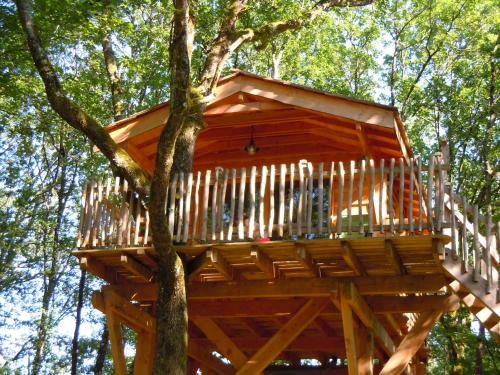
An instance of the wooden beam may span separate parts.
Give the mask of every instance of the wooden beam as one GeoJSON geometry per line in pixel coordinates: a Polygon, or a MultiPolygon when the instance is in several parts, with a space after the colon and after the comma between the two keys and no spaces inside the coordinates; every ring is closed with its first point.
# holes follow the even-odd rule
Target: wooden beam
{"type": "Polygon", "coordinates": [[[387,258],[398,275],[405,275],[406,271],[404,266],[396,250],[392,241],[388,239],[386,239],[384,243],[385,248],[386,252],[387,258]]]}
{"type": "Polygon", "coordinates": [[[231,267],[220,254],[219,250],[213,249],[208,249],[189,262],[188,266],[189,274],[188,278],[191,280],[209,265],[215,268],[224,278],[228,280],[232,280],[233,276],[233,271],[231,267]]]}
{"type": "Polygon", "coordinates": [[[417,352],[420,347],[424,342],[429,332],[442,314],[442,310],[434,310],[422,313],[408,334],[404,338],[394,353],[389,359],[380,373],[380,375],[396,375],[400,374],[405,370],[412,358],[417,352]]]}
{"type": "Polygon", "coordinates": [[[356,340],[356,330],[357,326],[355,322],[353,312],[350,304],[344,293],[341,293],[340,298],[340,302],[342,317],[342,321],[348,366],[348,375],[358,375],[357,349],[356,340]]]}
{"type": "Polygon", "coordinates": [[[263,251],[259,249],[255,246],[253,246],[250,252],[250,258],[255,264],[268,278],[273,279],[275,278],[275,271],[274,266],[272,261],[263,251]]]}
{"type": "Polygon", "coordinates": [[[360,262],[358,258],[354,252],[350,244],[346,241],[341,241],[341,253],[344,260],[357,276],[366,276],[367,274],[364,267],[360,262]]]}
{"type": "Polygon", "coordinates": [[[311,256],[304,245],[296,242],[295,247],[295,259],[300,262],[302,266],[308,270],[314,275],[318,275],[318,269],[313,258],[311,256]]]}
{"type": "MultiPolygon", "coordinates": [[[[401,313],[422,312],[435,309],[440,308],[448,297],[448,295],[431,295],[427,296],[378,296],[374,297],[366,296],[365,299],[375,313],[401,313]]],[[[449,311],[456,311],[460,306],[459,302],[455,305],[451,305],[449,311]]]]}
{"type": "MultiPolygon", "coordinates": [[[[229,299],[256,298],[303,297],[328,297],[337,291],[337,279],[331,278],[312,278],[308,279],[300,278],[293,279],[261,280],[241,280],[229,282],[218,282],[192,283],[187,286],[188,299],[192,301],[224,298],[229,299]]],[[[439,274],[431,274],[427,275],[379,276],[346,278],[345,281],[353,281],[361,295],[396,295],[402,293],[428,293],[440,291],[447,283],[446,278],[439,274]]],[[[156,301],[158,294],[158,286],[155,282],[150,284],[117,284],[110,286],[121,295],[130,300],[141,301],[156,301]]]]}
{"type": "Polygon", "coordinates": [[[361,123],[357,122],[355,124],[356,128],[356,132],[363,151],[363,155],[369,158],[373,158],[373,152],[372,152],[369,140],[364,129],[364,127],[361,123]]]}
{"type": "Polygon", "coordinates": [[[109,310],[113,311],[114,313],[118,315],[121,321],[132,329],[139,331],[143,330],[152,333],[155,331],[155,319],[148,313],[142,310],[137,306],[131,303],[114,291],[112,287],[108,286],[104,286],[101,292],[94,292],[92,295],[92,303],[95,308],[105,313],[109,310]]]}
{"type": "Polygon", "coordinates": [[[368,305],[360,295],[357,289],[353,283],[350,282],[343,285],[341,294],[346,301],[348,301],[351,306],[365,326],[371,330],[379,343],[387,354],[392,355],[396,348],[393,341],[385,329],[368,305]]]}
{"type": "MultiPolygon", "coordinates": [[[[326,337],[322,336],[307,336],[301,335],[293,340],[285,349],[286,352],[310,352],[333,353],[337,356],[341,357],[345,355],[344,338],[341,336],[326,337]]],[[[240,336],[236,337],[230,337],[231,341],[241,350],[247,352],[255,352],[262,348],[269,340],[269,337],[257,337],[240,336]]],[[[190,340],[204,348],[215,351],[217,348],[211,340],[204,338],[190,338],[190,340]]],[[[280,356],[281,354],[276,355],[280,356]]]]}
{"type": "Polygon", "coordinates": [[[310,299],[277,333],[248,360],[246,364],[237,371],[236,375],[249,374],[257,374],[264,370],[276,357],[280,353],[305,329],[324,308],[329,301],[324,297],[319,299],[310,299]]]}
{"type": "Polygon", "coordinates": [[[120,258],[121,263],[122,267],[123,267],[135,276],[139,277],[145,282],[151,282],[154,277],[154,273],[130,256],[122,254],[120,258]]]}
{"type": "Polygon", "coordinates": [[[219,352],[230,361],[233,366],[238,369],[242,367],[247,361],[246,355],[233,342],[225,333],[214,321],[214,320],[207,317],[192,316],[191,319],[216,346],[219,352]]]}
{"type": "MultiPolygon", "coordinates": [[[[285,300],[277,299],[261,299],[250,304],[246,301],[236,300],[214,300],[210,301],[202,300],[192,300],[188,302],[189,316],[206,316],[214,318],[235,317],[249,318],[256,317],[284,316],[296,313],[305,302],[305,298],[294,298],[285,300]]],[[[364,298],[375,314],[422,312],[428,310],[439,308],[448,295],[413,296],[387,296],[380,295],[376,296],[367,296],[364,298]]],[[[338,311],[333,306],[325,308],[321,314],[327,316],[334,316],[339,315],[338,311]]],[[[459,308],[460,304],[458,302],[455,306],[450,306],[450,311],[454,311],[459,308]]]]}
{"type": "Polygon", "coordinates": [[[229,375],[234,373],[234,368],[231,366],[224,363],[219,359],[214,356],[204,347],[192,340],[189,340],[188,347],[188,356],[193,359],[199,362],[202,369],[206,368],[212,371],[217,374],[222,375],[229,375]]]}

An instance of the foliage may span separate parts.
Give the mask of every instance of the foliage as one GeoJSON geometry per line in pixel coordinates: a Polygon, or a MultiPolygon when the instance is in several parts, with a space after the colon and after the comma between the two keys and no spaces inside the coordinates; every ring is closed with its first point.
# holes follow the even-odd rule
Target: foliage
{"type": "MultiPolygon", "coordinates": [[[[492,115],[498,112],[498,73],[500,14],[496,0],[386,0],[364,8],[332,9],[301,31],[288,31],[276,37],[243,46],[232,54],[225,69],[238,68],[346,95],[396,105],[400,110],[416,154],[425,155],[438,150],[437,139],[444,136],[450,143],[455,188],[482,207],[498,200],[500,166],[499,123],[492,115]]],[[[63,122],[50,108],[28,52],[13,4],[6,0],[0,0],[0,169],[0,325],[4,333],[0,338],[0,373],[24,373],[38,351],[44,360],[40,373],[69,373],[72,329],[76,306],[79,275],[75,259],[71,256],[78,213],[79,190],[88,175],[106,173],[107,164],[88,141],[63,122]]],[[[126,116],[167,99],[169,76],[169,43],[173,10],[163,1],[112,0],[108,16],[101,2],[86,0],[69,1],[39,0],[34,3],[38,26],[69,95],[103,124],[113,122],[113,109],[101,44],[104,31],[109,27],[122,81],[126,116]]],[[[483,364],[485,373],[494,373],[500,364],[498,347],[487,336],[482,339],[481,332],[465,310],[445,316],[429,338],[431,361],[429,372],[434,374],[459,362],[464,365],[463,373],[472,373],[478,345],[484,341],[483,364]],[[454,345],[458,347],[459,356],[450,356],[454,345]]],[[[194,81],[199,80],[208,45],[216,36],[219,22],[230,1],[198,1],[195,11],[198,31],[195,37],[193,60],[194,81]]],[[[242,27],[291,18],[311,5],[313,1],[256,1],[251,1],[240,22],[242,27]]],[[[78,373],[91,373],[103,325],[88,304],[90,290],[99,283],[92,279],[85,288],[83,332],[79,341],[80,357],[78,373]]],[[[496,220],[500,219],[499,206],[493,206],[496,220]]]]}

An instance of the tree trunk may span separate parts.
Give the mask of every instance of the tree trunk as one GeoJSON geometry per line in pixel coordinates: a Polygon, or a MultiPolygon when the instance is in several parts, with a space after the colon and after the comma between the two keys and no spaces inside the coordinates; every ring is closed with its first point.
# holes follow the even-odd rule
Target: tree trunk
{"type": "Polygon", "coordinates": [[[474,374],[477,375],[483,375],[483,366],[484,346],[485,334],[485,330],[484,326],[480,323],[479,330],[479,334],[477,337],[476,358],[475,369],[474,374]]]}
{"type": "Polygon", "coordinates": [[[105,321],[103,325],[103,330],[99,346],[96,357],[95,366],[94,364],[93,371],[94,375],[102,375],[108,348],[109,332],[105,321]]]}
{"type": "Polygon", "coordinates": [[[79,283],[77,305],[74,335],[72,340],[71,361],[71,375],[77,375],[78,363],[78,351],[79,335],[79,331],[81,323],[81,311],[82,311],[84,295],[86,279],[86,271],[81,269],[81,275],[79,283]]]}

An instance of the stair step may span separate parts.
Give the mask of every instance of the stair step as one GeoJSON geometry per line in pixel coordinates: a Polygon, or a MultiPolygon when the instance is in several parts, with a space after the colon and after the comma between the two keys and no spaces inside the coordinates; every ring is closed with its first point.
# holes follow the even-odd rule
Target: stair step
{"type": "MultiPolygon", "coordinates": [[[[474,281],[471,273],[462,273],[462,266],[460,260],[454,260],[450,257],[449,257],[443,261],[442,265],[444,269],[449,275],[455,279],[454,281],[450,283],[450,287],[463,299],[467,306],[471,307],[471,311],[476,306],[482,307],[483,306],[488,307],[500,320],[500,303],[497,303],[496,293],[487,293],[486,290],[487,281],[483,277],[479,276],[477,281],[474,281]],[[465,289],[480,301],[476,301],[467,295],[462,297],[463,296],[459,294],[465,289]]],[[[494,280],[496,284],[498,280],[494,280]]]]}

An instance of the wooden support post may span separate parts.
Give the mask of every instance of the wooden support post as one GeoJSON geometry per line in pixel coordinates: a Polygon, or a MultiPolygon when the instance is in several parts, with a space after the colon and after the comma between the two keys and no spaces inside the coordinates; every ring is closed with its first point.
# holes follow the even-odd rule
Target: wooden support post
{"type": "Polygon", "coordinates": [[[373,335],[365,329],[363,327],[359,327],[357,331],[356,341],[357,349],[357,369],[359,375],[373,375],[373,364],[374,342],[373,335]]]}
{"type": "Polygon", "coordinates": [[[124,353],[123,340],[121,330],[121,325],[119,320],[116,316],[114,312],[107,303],[105,307],[106,314],[107,324],[109,332],[110,343],[114,366],[114,368],[116,375],[128,375],[124,353]]]}
{"type": "Polygon", "coordinates": [[[246,362],[246,364],[237,371],[236,375],[249,374],[257,374],[264,370],[276,357],[279,354],[307,327],[326,306],[329,301],[327,298],[312,299],[305,303],[301,309],[264,345],[246,362]]]}
{"type": "Polygon", "coordinates": [[[392,355],[396,349],[393,341],[383,326],[379,321],[369,306],[360,295],[356,287],[352,282],[344,283],[341,289],[341,293],[343,297],[351,306],[365,326],[372,331],[376,339],[387,354],[392,355]]]}
{"type": "Polygon", "coordinates": [[[356,337],[355,330],[356,329],[355,324],[353,312],[348,300],[344,294],[345,293],[341,293],[340,304],[341,307],[342,321],[344,336],[346,352],[348,364],[348,375],[358,375],[358,370],[356,337]]]}
{"type": "Polygon", "coordinates": [[[154,338],[153,334],[144,331],[140,331],[137,336],[136,349],[136,353],[134,363],[134,375],[146,375],[151,374],[153,361],[154,350],[154,338]]]}

